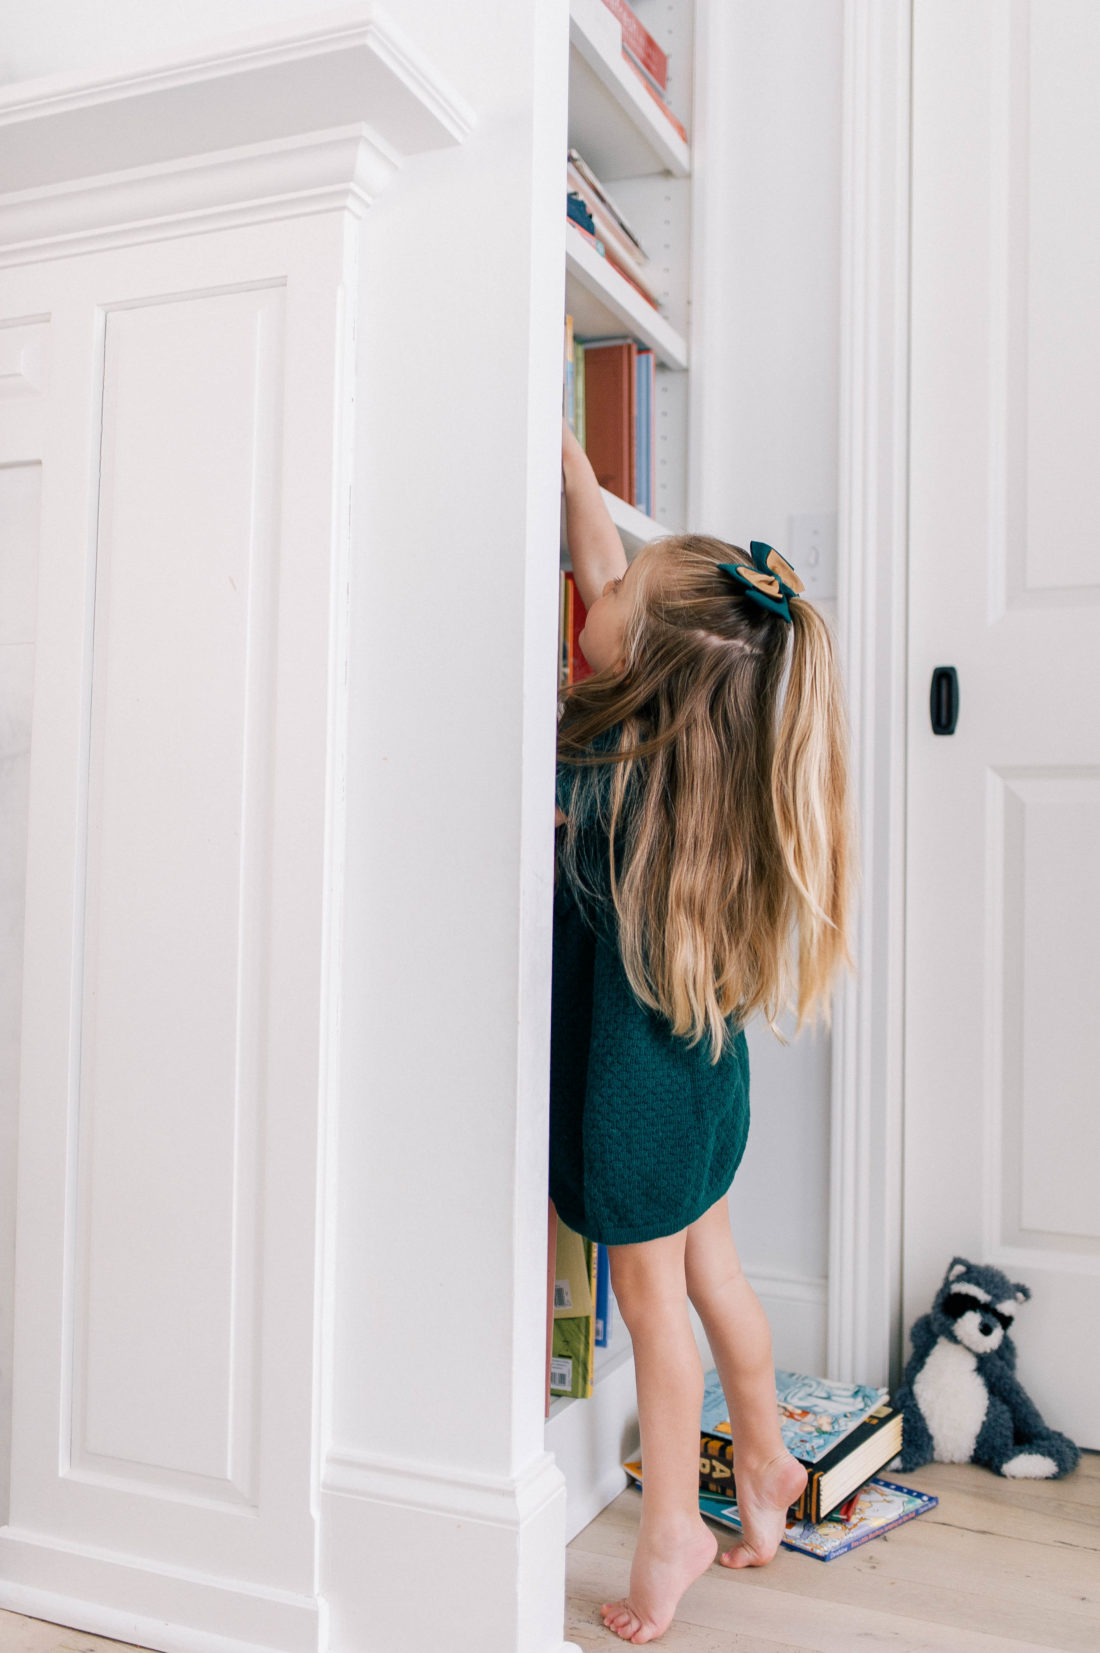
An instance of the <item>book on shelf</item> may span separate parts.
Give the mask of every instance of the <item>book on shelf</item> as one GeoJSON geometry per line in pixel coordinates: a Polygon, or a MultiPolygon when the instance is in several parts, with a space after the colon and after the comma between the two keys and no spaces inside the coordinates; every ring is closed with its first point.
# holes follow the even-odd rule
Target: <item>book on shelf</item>
{"type": "Polygon", "coordinates": [[[604,4],[620,24],[624,50],[634,57],[659,90],[663,92],[667,89],[668,57],[625,0],[604,0],[604,4]]]}
{"type": "Polygon", "coordinates": [[[567,197],[567,219],[588,238],[608,263],[633,286],[653,309],[660,311],[659,295],[641,264],[620,244],[616,245],[613,232],[602,215],[592,212],[578,192],[570,191],[567,197]]]}
{"type": "Polygon", "coordinates": [[[576,345],[573,320],[572,316],[567,314],[565,320],[563,375],[563,414],[575,436],[577,434],[576,413],[577,400],[576,387],[576,345]]]}
{"type": "Polygon", "coordinates": [[[637,355],[639,347],[634,339],[626,338],[585,342],[586,451],[600,485],[627,503],[636,504],[637,446],[637,355]]]}
{"type": "Polygon", "coordinates": [[[586,446],[584,346],[575,336],[573,316],[567,315],[565,319],[565,352],[563,414],[582,448],[586,446]]]}
{"type": "Polygon", "coordinates": [[[559,602],[559,628],[560,662],[559,687],[563,687],[592,675],[592,670],[580,649],[579,637],[585,623],[587,611],[576,585],[575,578],[571,570],[561,570],[559,574],[560,583],[559,602]]]}
{"type": "Polygon", "coordinates": [[[597,1243],[596,1276],[597,1280],[595,1312],[595,1343],[597,1347],[606,1347],[609,1341],[610,1329],[611,1300],[609,1260],[607,1246],[597,1243]]]}
{"type": "Polygon", "coordinates": [[[567,151],[567,182],[574,187],[583,199],[600,207],[602,213],[614,223],[617,232],[629,246],[634,256],[644,263],[648,263],[648,257],[639,238],[627,220],[621,208],[576,148],[571,145],[567,151]]]}
{"type": "Polygon", "coordinates": [[[628,337],[582,341],[576,337],[573,317],[565,316],[563,414],[591,462],[600,485],[650,517],[656,510],[656,357],[653,350],[628,337]]]}
{"type": "MultiPolygon", "coordinates": [[[[818,1521],[788,1513],[784,1535],[780,1542],[783,1547],[802,1552],[822,1561],[830,1561],[851,1550],[879,1537],[937,1505],[937,1497],[873,1475],[842,1508],[818,1521]]],[[[713,1496],[701,1490],[699,1494],[700,1513],[707,1518],[740,1532],[741,1522],[736,1500],[731,1497],[713,1496]]],[[[643,1486],[643,1466],[641,1460],[628,1460],[622,1466],[637,1487],[643,1486]]]]}
{"type": "Polygon", "coordinates": [[[648,306],[659,313],[659,306],[631,272],[609,254],[605,243],[591,230],[573,216],[569,206],[574,197],[567,197],[567,235],[572,234],[586,241],[595,251],[645,302],[648,306]]]}
{"type": "Polygon", "coordinates": [[[547,1257],[547,1296],[545,1362],[545,1417],[549,1417],[551,1404],[550,1371],[553,1353],[554,1289],[556,1263],[557,1215],[552,1201],[548,1200],[547,1257]]]}
{"type": "Polygon", "coordinates": [[[604,0],[605,5],[620,23],[622,57],[653,98],[664,116],[673,126],[683,140],[687,142],[687,134],[683,125],[673,113],[667,101],[668,73],[668,57],[624,0],[604,0]]]}
{"type": "Polygon", "coordinates": [[[596,1243],[577,1234],[564,1223],[559,1214],[557,1221],[556,1261],[554,1284],[552,1349],[550,1363],[549,1386],[552,1393],[577,1398],[590,1398],[593,1387],[595,1344],[595,1307],[597,1288],[596,1243]]]}
{"type": "Polygon", "coordinates": [[[569,148],[567,163],[567,216],[582,229],[593,236],[597,245],[603,247],[603,256],[631,281],[654,308],[660,309],[659,292],[647,270],[650,260],[639,239],[622,212],[575,148],[569,148]]]}
{"type": "Polygon", "coordinates": [[[634,505],[648,516],[654,515],[656,486],[655,443],[656,357],[651,349],[639,347],[636,353],[636,425],[634,438],[636,451],[634,505]]]}
{"type": "MultiPolygon", "coordinates": [[[[775,1375],[777,1407],[784,1446],[808,1471],[808,1484],[792,1509],[795,1518],[817,1524],[901,1451],[902,1414],[889,1403],[886,1389],[838,1383],[820,1377],[777,1369],[775,1375]]],[[[734,1458],[729,1414],[716,1369],[705,1377],[700,1440],[700,1491],[729,1501],[735,1498],[734,1458]]]]}

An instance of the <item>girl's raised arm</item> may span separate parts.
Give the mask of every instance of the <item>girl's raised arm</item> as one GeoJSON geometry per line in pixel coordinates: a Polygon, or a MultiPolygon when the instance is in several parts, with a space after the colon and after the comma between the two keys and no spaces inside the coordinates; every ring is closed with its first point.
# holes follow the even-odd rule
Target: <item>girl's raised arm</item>
{"type": "Polygon", "coordinates": [[[564,418],[562,465],[565,495],[566,533],[576,585],[586,608],[590,608],[601,594],[607,582],[624,574],[628,565],[620,537],[608,512],[590,461],[564,418]]]}

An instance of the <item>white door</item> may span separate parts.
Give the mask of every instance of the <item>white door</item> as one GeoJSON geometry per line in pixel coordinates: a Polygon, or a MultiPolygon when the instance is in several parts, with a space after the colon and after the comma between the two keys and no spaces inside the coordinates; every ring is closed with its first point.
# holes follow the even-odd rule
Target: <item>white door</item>
{"type": "Polygon", "coordinates": [[[1019,1377],[1051,1427],[1097,1449],[1097,1373],[1100,1369],[1100,111],[1100,7],[1090,0],[914,0],[909,709],[904,1252],[904,1327],[927,1310],[954,1254],[994,1266],[1031,1289],[1014,1325],[1019,1377]],[[929,684],[938,666],[957,668],[960,700],[955,734],[932,733],[929,684]]]}

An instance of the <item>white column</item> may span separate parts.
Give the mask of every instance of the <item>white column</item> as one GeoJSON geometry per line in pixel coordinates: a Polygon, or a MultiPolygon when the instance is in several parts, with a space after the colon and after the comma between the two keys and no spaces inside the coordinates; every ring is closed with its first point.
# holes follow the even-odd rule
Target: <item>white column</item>
{"type": "Polygon", "coordinates": [[[478,107],[478,124],[460,153],[438,154],[407,173],[370,216],[364,230],[351,625],[348,828],[333,1423],[323,1485],[323,1586],[334,1606],[334,1646],[356,1653],[418,1653],[437,1643],[452,1653],[559,1653],[563,1628],[565,1499],[562,1475],[544,1447],[545,1249],[563,284],[568,7],[466,7],[463,30],[481,30],[502,70],[478,107]]]}

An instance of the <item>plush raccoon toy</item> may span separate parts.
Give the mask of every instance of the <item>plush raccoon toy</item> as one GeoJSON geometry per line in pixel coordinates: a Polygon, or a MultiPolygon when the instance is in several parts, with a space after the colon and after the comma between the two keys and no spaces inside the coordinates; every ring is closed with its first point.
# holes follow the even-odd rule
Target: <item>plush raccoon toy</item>
{"type": "Polygon", "coordinates": [[[1076,1468],[1080,1451],[1070,1439],[1048,1428],[1015,1376],[1016,1349],[1008,1333],[1018,1304],[1031,1296],[1028,1286],[1011,1282],[997,1268],[975,1265],[957,1255],[949,1266],[930,1313],[920,1316],[911,1329],[913,1352],[892,1403],[903,1413],[902,1451],[890,1466],[907,1471],[931,1461],[980,1463],[1006,1477],[1059,1478],[1076,1468]]]}

